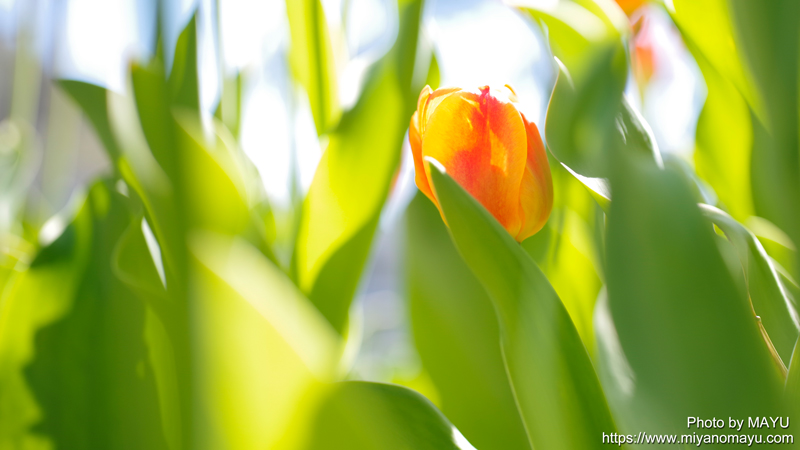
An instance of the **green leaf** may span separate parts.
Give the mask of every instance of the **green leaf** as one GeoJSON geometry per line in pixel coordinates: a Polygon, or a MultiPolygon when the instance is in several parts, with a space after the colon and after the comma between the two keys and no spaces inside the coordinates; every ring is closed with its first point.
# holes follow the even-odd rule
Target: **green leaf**
{"type": "Polygon", "coordinates": [[[708,90],[706,101],[698,120],[696,134],[696,147],[694,157],[697,174],[712,186],[724,208],[741,221],[754,214],[750,174],[751,152],[753,141],[750,106],[753,102],[752,91],[746,77],[733,37],[733,30],[726,0],[709,0],[687,1],[679,0],[674,2],[674,10],[671,15],[701,70],[708,90]]]}
{"type": "Polygon", "coordinates": [[[436,194],[456,245],[464,260],[487,291],[493,302],[499,319],[503,352],[508,373],[519,408],[534,448],[565,449],[602,447],[601,434],[614,432],[615,427],[589,356],[566,310],[546,278],[528,255],[484,208],[445,173],[431,164],[431,176],[436,194]]]}
{"type": "Polygon", "coordinates": [[[194,370],[199,373],[196,410],[199,417],[206,417],[204,426],[196,429],[196,442],[204,443],[204,448],[228,448],[235,449],[272,448],[290,429],[294,417],[302,407],[304,398],[321,381],[333,381],[342,350],[341,339],[314,307],[297,289],[284,273],[245,240],[207,232],[191,234],[190,247],[194,259],[193,300],[193,325],[197,331],[192,344],[200,356],[194,370]]]}
{"type": "Polygon", "coordinates": [[[369,76],[367,86],[355,107],[344,115],[336,131],[330,135],[330,142],[321,159],[304,203],[294,256],[297,283],[340,333],[344,333],[350,305],[367,258],[382,206],[388,195],[392,179],[398,167],[401,147],[418,95],[410,91],[415,53],[408,50],[416,48],[422,1],[413,1],[403,5],[401,12],[400,35],[392,50],[379,61],[369,76]]]}
{"type": "Polygon", "coordinates": [[[608,148],[613,142],[615,118],[620,112],[620,101],[624,84],[624,76],[625,64],[624,53],[620,57],[621,45],[608,45],[597,46],[597,53],[587,62],[583,62],[587,67],[581,72],[576,74],[574,70],[569,71],[564,64],[558,64],[559,72],[547,111],[545,130],[548,147],[555,157],[573,171],[587,177],[607,177],[608,148]]]}
{"type": "Polygon", "coordinates": [[[401,450],[405,449],[432,450],[444,450],[448,449],[475,450],[429,401],[414,391],[396,385],[362,382],[342,382],[332,385],[324,396],[310,428],[308,442],[300,449],[345,448],[355,450],[401,450]]]}
{"type": "Polygon", "coordinates": [[[320,136],[332,129],[338,121],[341,113],[338,97],[336,77],[336,69],[330,33],[328,29],[324,10],[320,0],[287,0],[286,4],[291,36],[291,43],[289,61],[294,77],[303,87],[307,93],[317,131],[320,136]]]}
{"type": "Polygon", "coordinates": [[[6,449],[27,448],[46,448],[47,440],[30,432],[30,428],[42,419],[42,408],[38,405],[22,370],[35,358],[34,336],[38,330],[62,316],[69,307],[69,299],[75,295],[81,274],[87,266],[90,227],[88,214],[82,214],[77,221],[69,225],[57,240],[41,250],[29,267],[11,272],[0,297],[0,448],[6,449]]]}
{"type": "Polygon", "coordinates": [[[592,357],[595,353],[595,342],[592,319],[595,303],[603,283],[602,278],[602,227],[604,219],[603,213],[598,201],[574,173],[569,172],[564,166],[556,164],[551,165],[554,193],[553,210],[544,228],[534,236],[522,242],[522,247],[534,260],[548,279],[570,315],[583,342],[592,357]]]}
{"type": "MultiPolygon", "coordinates": [[[[735,32],[729,4],[727,0],[674,0],[672,4],[673,8],[668,10],[675,24],[681,33],[689,49],[700,64],[705,78],[707,74],[705,65],[714,72],[726,78],[746,101],[753,107],[757,109],[757,104],[739,48],[734,38],[735,32]]],[[[712,80],[707,80],[707,85],[713,89],[712,80]]]]}
{"type": "Polygon", "coordinates": [[[754,234],[727,214],[714,207],[700,204],[700,209],[704,216],[710,220],[724,232],[736,250],[741,262],[752,306],[766,329],[773,345],[784,362],[789,362],[799,332],[798,315],[790,301],[780,280],[778,274],[764,248],[754,234]]]}
{"type": "Polygon", "coordinates": [[[177,106],[185,107],[195,111],[200,109],[199,92],[198,62],[197,47],[197,21],[198,13],[195,12],[179,36],[176,45],[172,69],[169,79],[172,103],[177,106]]]}
{"type": "Polygon", "coordinates": [[[63,79],[58,81],[58,85],[77,103],[90,121],[102,143],[114,162],[120,155],[120,150],[117,144],[109,121],[107,109],[107,91],[105,88],[89,83],[73,80],[65,80],[63,79]]]}
{"type": "Polygon", "coordinates": [[[244,82],[244,77],[242,72],[238,72],[234,75],[223,78],[221,98],[215,115],[224,123],[234,137],[238,138],[240,133],[242,109],[242,93],[244,82]]]}
{"type": "Polygon", "coordinates": [[[440,397],[442,411],[476,447],[484,450],[529,449],[530,445],[516,405],[506,373],[500,347],[500,333],[491,301],[482,286],[462,260],[449,237],[438,210],[424,195],[418,193],[407,209],[407,245],[406,268],[411,322],[415,344],[421,360],[440,397]]]}
{"type": "Polygon", "coordinates": [[[752,78],[759,107],[756,111],[760,120],[754,120],[754,143],[752,157],[752,180],[754,201],[757,215],[767,218],[787,233],[795,243],[800,242],[800,133],[798,135],[800,91],[797,62],[800,57],[800,3],[789,1],[756,2],[732,0],[730,4],[737,44],[749,74],[752,78]]]}
{"type": "MultiPolygon", "coordinates": [[[[145,306],[127,287],[118,281],[110,269],[116,243],[130,221],[124,197],[110,189],[111,183],[96,183],[91,189],[88,200],[71,227],[61,238],[73,243],[57,242],[42,252],[26,274],[33,280],[62,264],[75,265],[66,279],[36,281],[50,283],[31,290],[33,286],[21,283],[6,301],[10,303],[25,303],[36,312],[26,317],[22,310],[10,311],[5,320],[26,324],[39,323],[32,355],[24,370],[26,382],[41,411],[41,418],[32,430],[48,439],[58,448],[112,449],[131,446],[156,449],[167,448],[160,417],[159,398],[144,338],[145,306]],[[83,264],[68,259],[70,245],[73,252],[86,255],[83,264]]],[[[9,343],[19,345],[24,343],[24,336],[19,335],[9,343]]],[[[16,386],[25,392],[27,387],[16,386]]]]}
{"type": "Polygon", "coordinates": [[[616,154],[611,180],[614,197],[608,218],[607,253],[608,300],[614,335],[618,336],[617,363],[623,361],[629,370],[619,370],[620,365],[611,360],[601,360],[605,372],[629,373],[632,384],[625,393],[611,384],[604,384],[616,416],[625,432],[686,433],[686,417],[742,417],[778,414],[782,407],[779,396],[782,378],[761,335],[748,301],[736,287],[717,247],[711,225],[702,217],[683,176],[671,169],[661,170],[645,159],[616,154]]]}

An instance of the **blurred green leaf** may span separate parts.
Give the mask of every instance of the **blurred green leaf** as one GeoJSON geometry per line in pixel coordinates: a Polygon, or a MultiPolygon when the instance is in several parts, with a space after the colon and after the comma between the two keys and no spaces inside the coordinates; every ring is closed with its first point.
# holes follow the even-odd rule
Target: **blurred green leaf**
{"type": "Polygon", "coordinates": [[[598,46],[596,53],[583,73],[575,74],[562,64],[558,64],[559,72],[548,108],[545,129],[548,147],[557,159],[578,174],[588,177],[606,177],[608,172],[607,165],[607,149],[613,141],[615,118],[620,112],[620,101],[624,84],[625,58],[621,45],[598,46]]]}
{"type": "Polygon", "coordinates": [[[317,131],[321,135],[331,130],[337,123],[341,114],[338,96],[336,77],[336,68],[330,33],[326,21],[324,9],[320,0],[287,0],[286,5],[291,35],[291,42],[289,61],[294,77],[303,87],[307,93],[317,131]]]}
{"type": "Polygon", "coordinates": [[[177,106],[181,106],[196,111],[200,109],[199,92],[197,38],[197,12],[195,12],[179,36],[176,45],[172,67],[169,79],[172,103],[177,106]]]}
{"type": "Polygon", "coordinates": [[[531,448],[508,381],[500,347],[500,333],[491,301],[479,282],[464,263],[452,243],[437,208],[422,193],[418,193],[407,209],[407,246],[406,267],[411,323],[416,347],[423,364],[435,386],[440,398],[442,411],[477,448],[486,450],[527,449],[531,448]]]}
{"type": "Polygon", "coordinates": [[[242,98],[244,82],[244,75],[238,71],[235,75],[224,77],[222,84],[222,91],[220,100],[215,114],[226,126],[234,137],[238,138],[241,126],[242,104],[242,98]]]}
{"type": "Polygon", "coordinates": [[[686,417],[741,417],[777,414],[782,408],[780,397],[781,375],[761,335],[749,302],[736,287],[715,243],[711,225],[703,219],[683,177],[672,169],[660,170],[645,158],[617,153],[611,179],[614,198],[608,218],[607,271],[611,332],[606,328],[605,336],[619,337],[616,345],[603,338],[603,347],[617,348],[616,361],[601,358],[602,372],[630,373],[628,390],[604,383],[616,417],[626,432],[677,433],[686,432],[686,417]]]}
{"type": "Polygon", "coordinates": [[[337,383],[331,386],[322,399],[311,426],[307,443],[299,448],[310,449],[390,450],[413,449],[417,450],[475,449],[429,401],[414,391],[400,386],[356,381],[337,383]]]}
{"type": "Polygon", "coordinates": [[[330,135],[330,142],[321,159],[305,201],[294,256],[298,284],[340,333],[344,333],[350,305],[367,258],[382,206],[389,192],[392,179],[398,167],[401,147],[418,96],[411,89],[415,52],[422,1],[404,2],[401,11],[400,34],[392,50],[379,61],[370,74],[363,93],[355,107],[344,115],[336,131],[330,135]]]}
{"type": "Polygon", "coordinates": [[[194,324],[197,330],[193,344],[199,356],[196,371],[203,374],[198,383],[198,414],[207,425],[197,429],[196,441],[205,449],[229,448],[234,449],[272,448],[286,433],[305,396],[320,381],[333,381],[342,347],[341,339],[314,307],[297,289],[284,273],[247,242],[221,235],[205,232],[192,234],[191,251],[198,264],[193,286],[197,295],[193,306],[194,324]]]}
{"type": "Polygon", "coordinates": [[[798,61],[800,57],[800,3],[789,0],[758,2],[732,0],[730,4],[736,41],[749,75],[751,76],[760,108],[756,109],[759,120],[754,120],[754,143],[752,157],[752,176],[753,194],[757,215],[767,218],[787,233],[795,243],[800,241],[800,142],[798,105],[800,101],[798,81],[798,61]]]}
{"type": "Polygon", "coordinates": [[[615,428],[591,361],[569,315],[547,279],[526,253],[486,210],[454,181],[431,164],[431,176],[436,194],[456,245],[464,260],[489,293],[499,318],[504,359],[519,408],[534,448],[565,449],[602,447],[601,433],[611,433],[615,428]]]}
{"type": "Polygon", "coordinates": [[[112,160],[116,162],[116,160],[120,155],[120,150],[114,138],[108,116],[107,107],[107,93],[106,89],[96,85],[80,81],[63,79],[58,81],[59,86],[77,103],[88,118],[92,124],[99,138],[112,160]]]}
{"type": "Polygon", "coordinates": [[[63,316],[70,306],[69,301],[77,291],[81,274],[86,270],[91,237],[91,218],[88,213],[79,216],[77,220],[68,226],[57,240],[41,250],[29,267],[21,268],[11,271],[0,300],[0,448],[9,450],[23,448],[48,448],[49,444],[44,437],[32,435],[30,428],[42,419],[42,410],[36,401],[23,371],[35,357],[34,337],[38,330],[63,316]]]}
{"type": "MultiPolygon", "coordinates": [[[[49,316],[46,324],[37,330],[32,360],[24,370],[27,383],[41,410],[41,419],[32,430],[50,440],[58,448],[90,448],[104,449],[136,447],[159,449],[166,448],[156,387],[144,340],[145,306],[126,286],[119,282],[110,269],[116,242],[130,222],[125,198],[111,189],[109,182],[95,184],[91,189],[86,204],[61,239],[41,252],[27,274],[31,276],[66,263],[75,266],[68,279],[49,280],[54,292],[28,290],[23,283],[8,301],[29,303],[34,310],[43,309],[26,317],[23,310],[3,316],[7,320],[30,324],[49,316]],[[69,251],[86,254],[85,265],[68,260],[69,251]]],[[[8,343],[19,345],[26,341],[23,334],[8,343]]]]}
{"type": "Polygon", "coordinates": [[[794,244],[785,232],[766,219],[756,216],[752,216],[747,219],[745,224],[759,239],[767,251],[770,257],[774,259],[782,269],[786,271],[791,278],[797,279],[799,274],[797,269],[796,248],[794,244]]]}
{"type": "Polygon", "coordinates": [[[586,348],[593,357],[595,352],[595,342],[592,319],[595,302],[602,285],[602,245],[602,231],[598,230],[604,220],[602,211],[592,191],[585,186],[575,174],[556,162],[551,168],[554,190],[553,210],[544,228],[534,236],[522,242],[522,247],[534,260],[548,279],[570,315],[586,348]]]}
{"type": "Polygon", "coordinates": [[[798,315],[786,294],[778,275],[762,245],[753,233],[725,213],[711,206],[701,204],[700,209],[704,216],[710,220],[724,232],[736,250],[741,262],[741,268],[744,272],[748,291],[755,313],[759,316],[770,337],[771,341],[784,363],[788,363],[798,336],[798,315]]]}
{"type": "Polygon", "coordinates": [[[688,1],[677,0],[671,15],[701,70],[708,90],[706,101],[698,120],[696,134],[696,150],[694,156],[697,174],[713,187],[724,208],[740,221],[754,214],[750,176],[751,151],[753,140],[750,106],[747,99],[752,103],[752,94],[735,45],[726,0],[710,0],[688,1]]]}
{"type": "MultiPolygon", "coordinates": [[[[668,11],[692,54],[701,66],[705,78],[708,74],[706,69],[712,69],[710,73],[725,77],[739,93],[736,97],[743,97],[750,106],[759,110],[756,97],[754,97],[748,74],[740,54],[740,49],[734,38],[735,31],[728,0],[673,0],[672,7],[668,11]]],[[[715,88],[716,77],[707,81],[707,86],[711,89],[715,88]]]]}

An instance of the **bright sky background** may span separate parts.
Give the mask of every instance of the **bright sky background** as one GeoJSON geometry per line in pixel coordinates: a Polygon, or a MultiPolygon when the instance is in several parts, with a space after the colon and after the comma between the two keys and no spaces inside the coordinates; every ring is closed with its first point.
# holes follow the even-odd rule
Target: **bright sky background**
{"type": "MultiPolygon", "coordinates": [[[[221,75],[217,61],[223,57],[227,71],[243,70],[247,79],[240,144],[262,173],[266,189],[277,206],[288,204],[291,167],[297,163],[302,187],[309,186],[324,143],[317,140],[306,98],[290,81],[285,57],[289,42],[284,0],[220,0],[221,49],[215,48],[215,0],[181,0],[167,3],[169,10],[165,11],[167,48],[171,48],[196,5],[199,5],[201,106],[209,118],[218,100],[221,75]]],[[[555,70],[539,31],[513,10],[494,0],[427,0],[423,31],[434,44],[444,86],[512,85],[521,101],[523,112],[542,128],[555,70]]],[[[38,0],[34,18],[37,29],[37,50],[45,61],[53,48],[54,72],[60,77],[81,79],[102,84],[116,91],[124,92],[126,67],[130,59],[145,55],[152,44],[154,21],[152,15],[154,0],[68,0],[65,4],[54,0],[38,0]],[[63,22],[45,32],[47,14],[58,13],[57,7],[64,8],[63,22]]],[[[696,66],[664,13],[654,7],[648,9],[654,42],[660,47],[664,70],[656,75],[646,90],[643,105],[637,89],[629,86],[628,93],[650,124],[662,151],[692,154],[694,129],[706,90],[696,66]]],[[[357,99],[365,68],[389,49],[397,34],[397,8],[395,0],[350,0],[351,9],[344,19],[349,26],[343,42],[346,53],[339,76],[341,97],[346,107],[357,99]]],[[[23,11],[25,2],[18,0],[0,0],[0,38],[8,39],[14,32],[13,16],[23,11]]],[[[341,29],[343,0],[322,0],[331,30],[341,29]]],[[[410,167],[405,164],[399,186],[400,196],[407,199],[414,189],[410,167]]]]}

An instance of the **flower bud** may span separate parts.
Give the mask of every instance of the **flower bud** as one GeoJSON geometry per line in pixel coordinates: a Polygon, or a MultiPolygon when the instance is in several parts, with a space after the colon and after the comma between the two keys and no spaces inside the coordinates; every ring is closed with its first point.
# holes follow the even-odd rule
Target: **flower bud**
{"type": "Polygon", "coordinates": [[[553,190],[548,160],[537,127],[517,109],[515,94],[508,85],[498,91],[485,86],[475,91],[452,88],[432,90],[427,85],[420,94],[417,110],[411,120],[409,135],[416,171],[416,183],[419,189],[439,207],[433,190],[428,165],[424,163],[424,157],[432,157],[444,167],[447,173],[487,209],[519,243],[539,231],[546,222],[552,208],[553,190]]]}

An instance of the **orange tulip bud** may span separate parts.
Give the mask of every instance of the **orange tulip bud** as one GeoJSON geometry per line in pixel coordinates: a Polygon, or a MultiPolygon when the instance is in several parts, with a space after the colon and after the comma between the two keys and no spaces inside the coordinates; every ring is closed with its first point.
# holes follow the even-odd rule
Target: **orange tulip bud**
{"type": "Polygon", "coordinates": [[[500,90],[494,90],[485,85],[474,92],[453,87],[433,91],[427,85],[420,94],[417,110],[411,120],[409,135],[416,171],[416,183],[419,189],[439,207],[438,202],[431,186],[429,167],[424,162],[424,157],[431,157],[440,163],[449,175],[484,206],[519,243],[539,231],[545,224],[552,208],[553,190],[548,160],[536,125],[526,119],[516,106],[516,94],[507,86],[500,90]]]}

